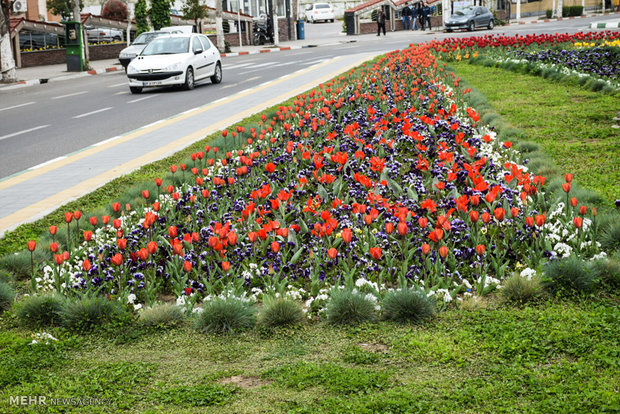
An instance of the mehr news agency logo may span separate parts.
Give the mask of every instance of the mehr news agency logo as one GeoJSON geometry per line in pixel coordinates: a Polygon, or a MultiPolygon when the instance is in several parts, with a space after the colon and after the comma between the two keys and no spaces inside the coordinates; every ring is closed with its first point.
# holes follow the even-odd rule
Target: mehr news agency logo
{"type": "Polygon", "coordinates": [[[45,396],[9,396],[9,405],[18,406],[84,406],[107,405],[112,405],[112,399],[88,397],[66,397],[52,398],[45,396]]]}

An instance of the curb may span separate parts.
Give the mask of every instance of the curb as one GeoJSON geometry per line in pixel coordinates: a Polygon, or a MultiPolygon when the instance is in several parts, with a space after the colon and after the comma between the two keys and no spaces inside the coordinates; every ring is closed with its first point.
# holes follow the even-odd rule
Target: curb
{"type": "Polygon", "coordinates": [[[222,53],[220,57],[231,57],[249,55],[266,53],[293,50],[305,48],[309,47],[313,47],[313,45],[307,45],[303,46],[290,46],[274,48],[266,49],[262,49],[250,51],[244,51],[229,53],[222,53]]]}
{"type": "Polygon", "coordinates": [[[592,29],[596,29],[615,28],[620,28],[620,22],[603,22],[605,23],[597,22],[592,22],[589,27],[592,29]]]}
{"type": "Polygon", "coordinates": [[[72,79],[79,78],[91,75],[96,75],[110,72],[114,72],[120,70],[118,67],[114,66],[101,69],[93,70],[71,74],[50,78],[43,78],[17,82],[4,86],[0,85],[0,90],[9,90],[42,84],[64,80],[68,80],[72,79]]]}

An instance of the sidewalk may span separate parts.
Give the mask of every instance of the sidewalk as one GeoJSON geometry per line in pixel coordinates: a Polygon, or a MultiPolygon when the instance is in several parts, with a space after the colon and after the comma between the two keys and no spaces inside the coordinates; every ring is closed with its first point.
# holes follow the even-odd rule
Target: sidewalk
{"type": "MultiPolygon", "coordinates": [[[[0,92],[2,91],[50,82],[54,82],[99,74],[114,71],[123,71],[122,67],[117,59],[90,61],[91,71],[78,73],[66,71],[66,64],[48,65],[16,69],[19,82],[12,84],[0,84],[0,92]]],[[[241,47],[232,47],[231,53],[223,53],[222,57],[227,58],[235,56],[284,51],[305,48],[326,46],[357,42],[382,41],[374,33],[351,36],[342,33],[337,37],[328,37],[324,38],[299,40],[283,42],[277,47],[268,45],[260,46],[245,45],[241,47]]],[[[575,18],[531,20],[533,18],[524,18],[519,21],[511,21],[510,25],[538,24],[571,19],[575,18]]],[[[620,18],[604,22],[593,22],[588,26],[592,29],[615,28],[620,27],[620,18]]],[[[412,32],[406,31],[388,32],[391,38],[400,37],[405,38],[410,37],[412,32]]],[[[413,32],[419,34],[443,33],[443,27],[439,27],[427,32],[413,32]]],[[[601,16],[596,14],[580,16],[583,18],[601,16]]],[[[620,15],[620,13],[606,13],[605,16],[614,15],[620,15]]]]}

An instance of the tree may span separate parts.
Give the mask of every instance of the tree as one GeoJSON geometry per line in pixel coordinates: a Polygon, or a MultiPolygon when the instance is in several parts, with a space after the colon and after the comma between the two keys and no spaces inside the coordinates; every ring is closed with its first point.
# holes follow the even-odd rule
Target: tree
{"type": "Polygon", "coordinates": [[[101,13],[102,17],[118,20],[126,20],[128,16],[128,12],[126,4],[120,0],[108,0],[104,5],[101,13]]]}
{"type": "Polygon", "coordinates": [[[170,4],[169,0],[152,0],[151,3],[150,16],[150,20],[155,30],[159,30],[160,28],[170,26],[171,22],[170,15],[170,4]]]}
{"type": "Polygon", "coordinates": [[[136,35],[149,31],[150,28],[147,16],[148,16],[146,0],[138,0],[135,6],[135,17],[137,29],[136,35]]]}
{"type": "MultiPolygon", "coordinates": [[[[62,20],[68,21],[73,18],[73,10],[74,4],[73,0],[46,0],[47,7],[53,15],[61,16],[62,20]]],[[[83,4],[81,0],[79,3],[79,10],[83,9],[83,4]]]]}
{"type": "Polygon", "coordinates": [[[200,0],[185,0],[184,4],[181,10],[183,14],[183,19],[193,19],[195,24],[196,30],[200,32],[198,25],[198,21],[206,17],[207,13],[205,7],[200,4],[200,0]]]}
{"type": "Polygon", "coordinates": [[[15,62],[11,48],[10,29],[7,5],[3,0],[0,9],[0,69],[2,82],[8,83],[16,81],[16,77],[15,62]]]}
{"type": "Polygon", "coordinates": [[[216,12],[215,16],[216,30],[216,37],[217,47],[219,51],[223,53],[225,50],[224,34],[222,21],[223,11],[223,0],[216,0],[216,12]]]}

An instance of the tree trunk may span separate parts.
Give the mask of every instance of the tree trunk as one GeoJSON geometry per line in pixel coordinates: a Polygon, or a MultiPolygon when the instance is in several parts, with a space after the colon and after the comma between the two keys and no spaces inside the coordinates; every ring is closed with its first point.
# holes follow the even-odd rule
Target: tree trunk
{"type": "Polygon", "coordinates": [[[89,56],[88,41],[85,28],[81,23],[81,15],[79,3],[79,0],[73,0],[73,17],[74,21],[80,23],[81,31],[81,35],[83,50],[82,57],[84,70],[90,70],[89,63],[89,56]]]}
{"type": "MultiPolygon", "coordinates": [[[[272,0],[272,12],[271,10],[272,16],[274,46],[278,46],[279,44],[279,34],[278,19],[276,11],[276,5],[277,0],[272,0]]],[[[284,0],[287,1],[289,0],[284,0]]]]}
{"type": "Polygon", "coordinates": [[[216,0],[216,13],[215,17],[216,29],[216,35],[217,47],[220,52],[223,53],[225,52],[225,43],[224,39],[222,11],[223,7],[223,0],[216,0]]]}
{"type": "Polygon", "coordinates": [[[0,10],[0,63],[1,61],[0,69],[2,82],[7,83],[11,83],[16,81],[16,72],[15,63],[12,52],[11,45],[9,19],[5,12],[3,6],[0,10]]]}

